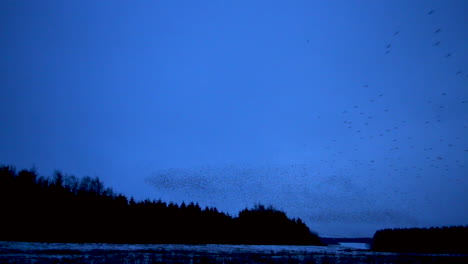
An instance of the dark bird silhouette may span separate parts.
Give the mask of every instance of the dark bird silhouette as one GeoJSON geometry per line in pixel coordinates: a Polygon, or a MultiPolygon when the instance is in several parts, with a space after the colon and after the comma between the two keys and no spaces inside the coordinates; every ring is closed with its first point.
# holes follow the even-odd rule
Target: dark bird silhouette
{"type": "Polygon", "coordinates": [[[434,13],[436,11],[434,10],[430,10],[428,13],[428,15],[430,15],[434,13]]]}
{"type": "Polygon", "coordinates": [[[452,53],[450,53],[452,52],[448,53],[444,56],[447,58],[451,57],[452,53]]]}
{"type": "Polygon", "coordinates": [[[463,71],[459,71],[455,73],[458,75],[462,73],[462,72],[463,71]]]}
{"type": "Polygon", "coordinates": [[[399,31],[397,31],[393,34],[396,35],[397,35],[401,32],[399,31]]]}
{"type": "Polygon", "coordinates": [[[437,28],[439,29],[435,30],[434,34],[435,32],[436,34],[440,32],[441,32],[441,28],[437,28]]]}
{"type": "Polygon", "coordinates": [[[386,47],[388,50],[391,46],[391,44],[388,44],[386,47]]]}
{"type": "Polygon", "coordinates": [[[388,50],[384,53],[387,54],[391,53],[390,52],[390,50],[388,50]]]}
{"type": "Polygon", "coordinates": [[[434,46],[438,46],[440,43],[440,41],[436,41],[433,45],[434,46]]]}

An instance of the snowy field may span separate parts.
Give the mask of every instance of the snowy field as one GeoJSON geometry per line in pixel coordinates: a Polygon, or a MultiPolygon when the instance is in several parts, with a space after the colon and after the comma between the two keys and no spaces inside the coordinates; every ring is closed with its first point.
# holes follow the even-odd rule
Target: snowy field
{"type": "Polygon", "coordinates": [[[147,264],[152,263],[167,263],[171,264],[180,263],[284,263],[314,263],[318,264],[347,263],[372,263],[376,264],[385,263],[443,263],[447,264],[456,263],[468,263],[468,255],[444,255],[412,254],[378,253],[356,248],[364,245],[345,245],[323,247],[315,246],[282,246],[240,245],[202,245],[116,244],[104,244],[88,243],[84,244],[60,243],[0,242],[0,263],[129,263],[147,264]]]}

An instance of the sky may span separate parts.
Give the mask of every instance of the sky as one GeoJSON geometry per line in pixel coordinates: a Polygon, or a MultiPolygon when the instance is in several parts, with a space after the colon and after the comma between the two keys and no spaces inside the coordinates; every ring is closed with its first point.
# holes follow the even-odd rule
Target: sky
{"type": "Polygon", "coordinates": [[[293,217],[299,217],[320,236],[371,237],[377,229],[397,227],[423,227],[468,224],[468,15],[468,2],[464,0],[384,1],[117,1],[17,1],[0,2],[0,164],[13,165],[18,169],[36,168],[40,175],[50,176],[57,170],[76,176],[97,176],[115,191],[139,199],[161,199],[168,202],[198,202],[235,216],[238,211],[258,203],[272,205],[293,217]]]}

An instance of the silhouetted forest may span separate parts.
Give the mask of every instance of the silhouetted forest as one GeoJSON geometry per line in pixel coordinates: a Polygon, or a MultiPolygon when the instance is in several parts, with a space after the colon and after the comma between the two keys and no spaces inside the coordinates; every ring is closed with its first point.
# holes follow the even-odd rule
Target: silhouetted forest
{"type": "Polygon", "coordinates": [[[22,170],[18,172],[11,166],[0,166],[0,197],[1,225],[0,240],[7,241],[70,242],[129,243],[169,243],[202,244],[212,243],[225,244],[280,244],[303,245],[320,245],[319,236],[311,232],[301,219],[289,219],[284,212],[261,205],[241,211],[236,218],[219,211],[215,208],[201,208],[197,203],[179,204],[153,200],[136,201],[132,198],[128,199],[125,195],[115,193],[97,178],[86,177],[78,178],[57,172],[51,177],[39,177],[34,170],[22,170]]]}
{"type": "Polygon", "coordinates": [[[427,253],[468,253],[468,245],[467,241],[468,235],[468,226],[453,226],[451,227],[412,228],[408,229],[390,229],[378,230],[373,236],[371,248],[375,251],[398,252],[427,253]]]}

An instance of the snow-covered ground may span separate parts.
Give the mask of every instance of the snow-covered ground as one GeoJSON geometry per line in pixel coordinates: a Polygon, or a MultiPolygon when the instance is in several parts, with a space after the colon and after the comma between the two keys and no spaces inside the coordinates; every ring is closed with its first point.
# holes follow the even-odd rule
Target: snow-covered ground
{"type": "Polygon", "coordinates": [[[460,256],[417,254],[404,254],[377,252],[359,249],[361,243],[344,243],[340,245],[322,247],[318,246],[291,246],[269,245],[224,245],[220,244],[200,245],[156,244],[120,244],[86,243],[81,244],[67,243],[0,242],[0,263],[58,263],[85,263],[137,263],[141,264],[158,263],[166,263],[170,264],[181,263],[229,263],[233,264],[244,263],[314,263],[318,264],[329,263],[374,263],[378,264],[389,263],[399,264],[404,263],[468,263],[468,255],[460,256]]]}
{"type": "MultiPolygon", "coordinates": [[[[367,251],[359,251],[349,250],[349,248],[365,249],[367,248],[359,248],[358,243],[341,243],[347,245],[319,246],[299,246],[277,245],[229,245],[219,244],[197,245],[165,244],[118,244],[96,243],[48,243],[26,242],[4,242],[0,241],[0,252],[11,251],[21,251],[25,252],[36,251],[80,251],[84,253],[97,250],[110,251],[187,251],[214,253],[237,253],[241,252],[262,253],[280,253],[284,252],[299,253],[339,254],[370,254],[383,254],[367,251]]],[[[392,253],[384,253],[387,254],[394,254],[392,253]]]]}

